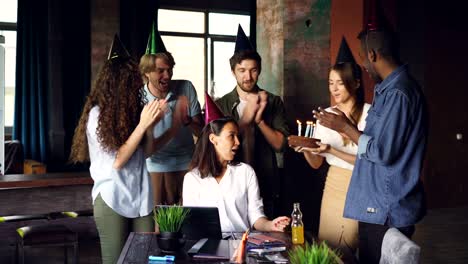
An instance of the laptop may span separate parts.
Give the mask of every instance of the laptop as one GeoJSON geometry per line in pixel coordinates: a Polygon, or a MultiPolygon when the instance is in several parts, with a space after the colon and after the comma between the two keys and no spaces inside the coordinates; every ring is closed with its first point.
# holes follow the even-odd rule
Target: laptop
{"type": "Polygon", "coordinates": [[[231,252],[235,251],[233,244],[234,240],[224,240],[214,239],[202,238],[187,251],[187,254],[195,259],[202,260],[230,260],[231,252]]]}
{"type": "MultiPolygon", "coordinates": [[[[203,238],[218,239],[222,239],[222,236],[220,220],[218,209],[217,207],[205,207],[185,206],[181,206],[190,210],[190,211],[182,226],[182,232],[188,240],[197,240],[203,238]]],[[[168,205],[158,205],[157,208],[164,207],[168,207],[168,205]]]]}

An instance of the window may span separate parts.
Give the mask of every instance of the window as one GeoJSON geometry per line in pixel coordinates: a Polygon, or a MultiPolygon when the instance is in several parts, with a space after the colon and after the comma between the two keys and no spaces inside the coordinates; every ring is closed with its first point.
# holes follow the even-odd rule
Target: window
{"type": "Polygon", "coordinates": [[[16,59],[16,31],[4,31],[0,30],[0,35],[3,35],[5,38],[4,49],[5,47],[5,66],[4,70],[5,78],[4,82],[5,86],[5,97],[4,108],[5,114],[4,118],[6,127],[12,127],[13,125],[14,102],[15,88],[15,81],[16,59]]]}
{"type": "Polygon", "coordinates": [[[233,54],[238,25],[240,23],[247,35],[249,35],[250,23],[250,15],[245,15],[222,13],[218,13],[206,11],[189,11],[169,9],[159,9],[158,14],[158,27],[162,38],[166,47],[173,55],[176,62],[173,79],[183,79],[190,80],[194,85],[197,91],[199,103],[204,106],[204,91],[208,90],[210,94],[216,98],[220,97],[231,91],[235,85],[235,78],[232,76],[229,64],[229,59],[233,54]]]}
{"type": "MultiPolygon", "coordinates": [[[[5,0],[0,0],[0,34],[5,38],[5,43],[0,43],[5,49],[5,57],[0,59],[0,70],[4,72],[4,82],[5,88],[4,101],[0,102],[2,105],[1,109],[4,111],[2,117],[4,121],[4,125],[8,128],[7,132],[10,132],[13,125],[14,109],[15,81],[16,59],[16,33],[17,11],[17,1],[5,0]]],[[[2,82],[0,79],[0,85],[2,82]]]]}

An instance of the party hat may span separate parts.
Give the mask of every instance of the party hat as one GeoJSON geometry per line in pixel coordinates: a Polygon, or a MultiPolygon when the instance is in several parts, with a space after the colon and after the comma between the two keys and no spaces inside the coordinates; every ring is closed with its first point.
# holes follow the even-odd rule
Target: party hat
{"type": "Polygon", "coordinates": [[[395,32],[395,27],[391,22],[386,16],[382,5],[382,1],[376,0],[368,0],[366,8],[366,18],[364,27],[365,31],[369,32],[382,31],[391,32],[395,32]]]}
{"type": "Polygon", "coordinates": [[[246,50],[251,50],[253,51],[254,49],[250,41],[246,35],[240,24],[238,26],[238,30],[235,45],[235,49],[234,53],[246,50]]]}
{"type": "Polygon", "coordinates": [[[154,54],[158,53],[167,52],[167,51],[160,35],[158,30],[157,29],[155,21],[153,21],[151,27],[146,50],[145,54],[154,54]]]}
{"type": "Polygon", "coordinates": [[[224,116],[224,115],[217,105],[211,98],[205,90],[205,124],[207,124],[214,120],[225,117],[224,116]]]}
{"type": "Polygon", "coordinates": [[[117,34],[115,34],[113,42],[112,42],[110,50],[108,56],[107,60],[113,59],[119,57],[123,58],[126,57],[130,57],[130,55],[126,49],[125,48],[117,34]]]}
{"type": "Polygon", "coordinates": [[[366,30],[369,31],[376,31],[380,28],[380,24],[378,18],[378,9],[377,0],[372,0],[368,1],[368,10],[367,19],[366,30]]]}
{"type": "Polygon", "coordinates": [[[356,62],[350,49],[343,35],[342,39],[338,54],[336,59],[335,64],[349,62],[349,63],[353,63],[355,64],[356,62]]]}

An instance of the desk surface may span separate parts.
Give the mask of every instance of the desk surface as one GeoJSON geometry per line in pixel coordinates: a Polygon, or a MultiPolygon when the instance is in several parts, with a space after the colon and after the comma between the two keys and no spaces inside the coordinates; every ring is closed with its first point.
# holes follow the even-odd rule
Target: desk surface
{"type": "Polygon", "coordinates": [[[38,187],[59,186],[82,185],[92,185],[93,181],[90,176],[89,172],[74,172],[70,173],[58,173],[36,174],[18,174],[4,175],[0,176],[0,189],[5,188],[33,188],[38,187]]]}
{"type": "MultiPolygon", "coordinates": [[[[159,256],[166,255],[159,250],[155,233],[139,233],[131,232],[117,262],[119,264],[148,264],[148,256],[152,255],[159,256]]],[[[176,254],[176,264],[203,263],[203,261],[197,261],[192,259],[185,253],[198,241],[194,240],[187,240],[183,250],[176,254]]],[[[283,233],[268,233],[268,235],[281,238],[289,243],[290,241],[287,234],[283,233]]],[[[258,263],[255,258],[248,257],[246,263],[258,263]]],[[[209,263],[229,263],[229,261],[209,261],[209,263]]],[[[236,233],[239,238],[242,237],[242,233],[236,233]]]]}
{"type": "MultiPolygon", "coordinates": [[[[159,256],[167,255],[159,250],[155,233],[147,233],[131,232],[119,257],[118,264],[148,264],[148,256],[152,255],[159,256]]],[[[176,254],[176,264],[200,263],[202,262],[191,259],[186,253],[197,241],[193,240],[187,240],[183,250],[176,254]]],[[[358,262],[356,260],[349,250],[341,249],[343,263],[349,263],[354,264],[358,262]]],[[[268,235],[282,239],[288,244],[288,248],[291,248],[291,241],[288,233],[268,233],[268,235]]],[[[270,263],[263,260],[258,262],[255,258],[248,257],[246,262],[247,264],[254,263],[270,263]]],[[[229,261],[211,261],[208,263],[229,263],[229,261]]],[[[243,233],[236,233],[236,237],[241,237],[243,233]]]]}

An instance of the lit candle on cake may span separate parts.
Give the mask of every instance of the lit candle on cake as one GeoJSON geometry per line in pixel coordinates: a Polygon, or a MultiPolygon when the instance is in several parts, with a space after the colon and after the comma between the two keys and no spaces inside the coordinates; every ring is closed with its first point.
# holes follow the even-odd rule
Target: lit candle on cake
{"type": "Polygon", "coordinates": [[[298,120],[297,119],[298,129],[298,136],[301,136],[301,132],[302,128],[301,124],[303,124],[298,120]]]}
{"type": "Polygon", "coordinates": [[[314,136],[316,132],[317,127],[315,123],[314,125],[313,121],[312,123],[310,135],[310,138],[314,138],[314,136]]]}
{"type": "Polygon", "coordinates": [[[306,130],[304,136],[304,137],[308,137],[309,135],[309,133],[311,129],[311,121],[306,121],[307,127],[306,125],[306,130]]]}

